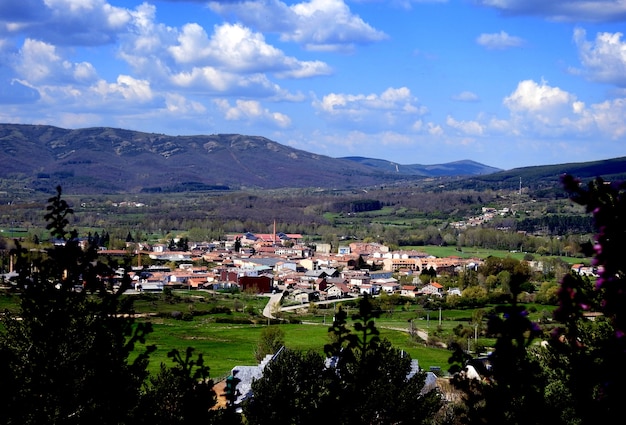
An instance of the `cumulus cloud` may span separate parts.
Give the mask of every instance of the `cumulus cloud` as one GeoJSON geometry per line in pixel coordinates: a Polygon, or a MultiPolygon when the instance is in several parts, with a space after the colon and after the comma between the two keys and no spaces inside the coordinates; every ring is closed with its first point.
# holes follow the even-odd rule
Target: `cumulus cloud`
{"type": "Polygon", "coordinates": [[[133,12],[133,31],[124,37],[119,56],[132,66],[135,73],[162,90],[186,90],[205,95],[226,95],[269,98],[275,100],[302,101],[302,95],[290,93],[269,79],[268,72],[279,78],[302,78],[329,74],[331,69],[324,63],[319,61],[300,61],[293,57],[287,56],[280,50],[266,43],[263,35],[252,31],[240,24],[223,24],[214,26],[212,34],[208,34],[204,28],[196,23],[189,23],[178,29],[155,22],[156,10],[153,5],[143,4],[133,12]]]}
{"type": "Polygon", "coordinates": [[[291,120],[287,115],[277,112],[272,112],[262,106],[260,102],[252,100],[236,100],[234,105],[231,105],[227,99],[216,99],[214,102],[222,112],[226,120],[235,121],[254,122],[258,123],[260,122],[282,128],[286,128],[291,124],[291,120]]]}
{"type": "Polygon", "coordinates": [[[142,103],[151,101],[154,97],[149,82],[145,80],[139,80],[127,75],[120,75],[115,83],[107,83],[101,80],[93,88],[101,97],[118,96],[129,101],[142,103]]]}
{"type": "Polygon", "coordinates": [[[188,115],[192,114],[203,113],[206,111],[206,107],[202,104],[195,101],[191,101],[178,93],[167,93],[165,96],[166,109],[170,112],[174,114],[183,114],[188,115]]]}
{"type": "Polygon", "coordinates": [[[484,127],[479,122],[475,121],[458,121],[449,115],[446,120],[447,125],[465,135],[479,136],[484,133],[484,127]]]}
{"type": "Polygon", "coordinates": [[[55,46],[45,42],[31,39],[26,39],[16,58],[15,65],[15,70],[19,73],[21,77],[33,84],[38,83],[87,83],[95,80],[97,76],[95,70],[91,64],[86,62],[74,63],[64,59],[57,51],[55,46]]]}
{"type": "Polygon", "coordinates": [[[619,32],[614,33],[602,32],[597,34],[595,39],[592,43],[586,39],[586,31],[580,28],[576,28],[574,32],[574,41],[577,47],[583,69],[581,73],[591,80],[604,83],[613,84],[622,88],[626,87],[626,41],[622,40],[623,34],[619,32]]]}
{"type": "Polygon", "coordinates": [[[375,94],[366,95],[362,94],[353,95],[349,94],[332,93],[323,97],[321,102],[314,103],[318,109],[330,114],[357,113],[364,110],[376,110],[380,111],[384,110],[411,113],[420,113],[420,108],[416,106],[417,99],[411,95],[410,90],[406,87],[399,88],[389,88],[379,95],[375,94]]]}
{"type": "Polygon", "coordinates": [[[426,108],[419,104],[417,100],[406,86],[398,88],[390,88],[379,94],[355,94],[331,93],[325,96],[320,100],[314,100],[313,105],[320,115],[330,122],[338,126],[349,126],[358,125],[360,129],[365,130],[375,128],[385,128],[399,126],[410,128],[416,117],[423,115],[427,112],[426,108]]]}
{"type": "Polygon", "coordinates": [[[294,4],[289,6],[279,0],[262,0],[264,1],[223,2],[210,2],[209,7],[215,12],[225,16],[234,14],[245,24],[265,31],[279,33],[282,40],[296,42],[313,51],[334,51],[351,50],[357,45],[368,44],[386,39],[387,35],[381,31],[375,29],[358,16],[353,14],[343,0],[313,0],[294,4]]]}
{"type": "Polygon", "coordinates": [[[478,4],[497,9],[508,15],[526,15],[543,16],[549,19],[559,21],[570,21],[579,22],[583,21],[594,22],[614,22],[623,21],[626,17],[626,2],[619,0],[554,0],[550,1],[540,0],[478,0],[478,4]]]}
{"type": "Polygon", "coordinates": [[[329,74],[331,69],[321,61],[307,62],[302,62],[292,57],[288,57],[280,50],[266,43],[263,35],[259,33],[253,33],[250,29],[238,24],[224,24],[215,27],[215,32],[210,39],[202,27],[197,24],[187,24],[183,28],[178,38],[178,44],[169,48],[174,60],[181,64],[211,64],[235,72],[247,73],[262,72],[277,72],[282,76],[297,77],[301,78],[329,74]]]}
{"type": "Polygon", "coordinates": [[[5,34],[21,35],[27,37],[45,40],[56,45],[85,45],[90,46],[106,44],[114,42],[119,34],[132,19],[128,9],[112,6],[104,0],[21,0],[17,2],[4,1],[0,5],[0,27],[4,28],[5,34]]]}
{"type": "Polygon", "coordinates": [[[504,105],[514,112],[528,112],[532,113],[549,111],[559,109],[570,104],[575,100],[574,96],[564,91],[557,87],[550,87],[544,80],[539,84],[531,80],[526,80],[519,83],[516,90],[509,96],[504,99],[504,105]]]}
{"type": "Polygon", "coordinates": [[[502,50],[516,47],[520,47],[524,44],[524,40],[520,37],[512,36],[502,30],[498,33],[489,33],[491,34],[484,33],[477,37],[476,42],[480,45],[490,50],[502,50]]]}
{"type": "Polygon", "coordinates": [[[176,44],[178,35],[176,29],[160,23],[155,22],[156,14],[156,6],[144,3],[131,12],[132,20],[129,31],[122,36],[120,45],[118,49],[118,57],[128,63],[136,74],[149,79],[155,84],[167,81],[169,76],[172,72],[171,68],[175,65],[171,60],[171,56],[167,52],[167,47],[176,44]]]}
{"type": "Polygon", "coordinates": [[[552,87],[544,82],[539,83],[529,80],[519,82],[517,89],[512,94],[504,99],[504,105],[509,109],[511,114],[508,125],[511,133],[516,135],[577,138],[593,134],[617,140],[626,136],[626,124],[623,119],[626,114],[626,99],[617,99],[587,106],[584,102],[578,100],[576,96],[557,87],[552,87]]]}

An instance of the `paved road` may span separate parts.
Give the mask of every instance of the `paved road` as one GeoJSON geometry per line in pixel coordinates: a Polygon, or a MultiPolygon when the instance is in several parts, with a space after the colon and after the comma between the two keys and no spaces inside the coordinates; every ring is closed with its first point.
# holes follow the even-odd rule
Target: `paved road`
{"type": "Polygon", "coordinates": [[[279,304],[279,306],[283,295],[282,290],[278,292],[269,296],[269,300],[265,307],[264,308],[263,313],[264,317],[271,318],[269,319],[273,319],[275,318],[272,314],[273,309],[275,304],[279,304]]]}
{"type": "MultiPolygon", "coordinates": [[[[269,295],[269,299],[270,298],[263,311],[263,316],[272,319],[276,318],[272,315],[272,311],[275,311],[275,307],[272,307],[276,304],[280,304],[283,295],[282,291],[277,292],[279,293],[269,295]]],[[[281,307],[280,311],[285,311],[297,309],[306,308],[309,304],[304,303],[299,305],[294,305],[285,307],[281,307]]],[[[428,332],[418,329],[414,330],[421,339],[427,341],[428,339],[428,332]]],[[[328,304],[345,301],[345,299],[336,299],[332,300],[327,300],[323,301],[315,302],[315,304],[328,304]]],[[[386,329],[395,330],[405,332],[409,332],[409,328],[404,328],[386,327],[386,329]]]]}

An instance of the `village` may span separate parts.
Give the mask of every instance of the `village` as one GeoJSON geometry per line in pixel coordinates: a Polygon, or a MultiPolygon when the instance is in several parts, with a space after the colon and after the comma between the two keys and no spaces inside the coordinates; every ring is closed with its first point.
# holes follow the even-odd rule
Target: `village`
{"type": "MultiPolygon", "coordinates": [[[[166,288],[195,290],[202,289],[252,291],[256,293],[269,293],[288,290],[290,300],[299,303],[337,299],[363,294],[377,295],[383,292],[413,298],[420,295],[444,296],[444,286],[431,279],[425,282],[418,277],[426,269],[432,277],[445,271],[452,274],[467,269],[476,270],[481,263],[480,259],[466,259],[458,257],[438,258],[416,250],[391,250],[381,243],[353,242],[338,247],[333,253],[330,244],[322,243],[303,245],[301,234],[267,233],[228,234],[225,241],[190,245],[189,251],[171,251],[166,244],[149,245],[131,242],[127,243],[127,250],[101,250],[100,254],[106,256],[127,256],[131,251],[135,257],[131,275],[134,291],[161,291],[166,288]]],[[[461,295],[460,288],[447,288],[445,294],[461,295]]]]}
{"type": "MultiPolygon", "coordinates": [[[[413,298],[423,295],[442,297],[447,294],[461,296],[462,288],[437,283],[437,276],[444,274],[454,276],[463,271],[478,270],[484,259],[453,256],[439,258],[417,250],[392,250],[384,244],[368,242],[352,242],[338,246],[336,250],[326,243],[302,244],[302,234],[268,233],[249,233],[229,234],[221,241],[193,244],[188,251],[171,251],[166,244],[147,245],[128,241],[126,250],[101,249],[100,254],[106,256],[128,256],[131,251],[136,258],[130,274],[135,291],[162,291],[167,288],[194,290],[226,290],[267,294],[280,291],[288,293],[286,300],[301,304],[356,296],[364,294],[375,296],[384,293],[413,298]]],[[[587,276],[597,276],[598,268],[580,263],[571,265],[571,272],[587,276]]],[[[532,260],[527,262],[533,271],[543,271],[543,261],[532,260]]],[[[125,270],[121,269],[117,271],[120,278],[125,270]]]]}

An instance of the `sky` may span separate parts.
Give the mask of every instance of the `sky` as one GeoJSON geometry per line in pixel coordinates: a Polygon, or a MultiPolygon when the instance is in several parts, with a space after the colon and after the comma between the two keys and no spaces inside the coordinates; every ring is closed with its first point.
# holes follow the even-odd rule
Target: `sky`
{"type": "Polygon", "coordinates": [[[298,1],[264,0],[240,1],[167,0],[0,0],[0,123],[50,124],[61,128],[112,127],[171,135],[201,135],[231,133],[261,136],[294,148],[332,157],[357,156],[382,159],[401,164],[438,164],[468,159],[501,169],[626,157],[626,0],[320,0],[298,1]]]}

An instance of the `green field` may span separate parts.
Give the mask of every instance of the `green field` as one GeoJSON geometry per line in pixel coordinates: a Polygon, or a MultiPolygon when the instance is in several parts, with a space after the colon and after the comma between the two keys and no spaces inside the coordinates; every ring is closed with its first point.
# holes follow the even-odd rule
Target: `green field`
{"type": "MultiPolygon", "coordinates": [[[[188,347],[194,347],[194,354],[202,353],[205,361],[211,368],[211,376],[216,380],[227,376],[233,367],[240,365],[257,365],[254,353],[262,328],[267,325],[248,325],[218,324],[205,320],[197,320],[186,322],[169,319],[153,321],[154,332],[148,336],[147,344],[156,344],[157,350],[151,355],[150,372],[158,371],[160,363],[171,364],[166,354],[173,348],[183,351],[188,347]]],[[[426,347],[410,340],[408,333],[380,328],[382,337],[387,338],[394,347],[405,350],[413,359],[417,359],[421,367],[440,366],[444,371],[451,353],[447,350],[426,347]]],[[[277,325],[285,332],[285,346],[292,349],[317,351],[323,353],[324,344],[328,343],[328,326],[303,324],[277,325]]]]}
{"type": "MultiPolygon", "coordinates": [[[[160,293],[132,295],[136,312],[142,315],[151,314],[147,317],[137,318],[152,323],[153,332],[147,336],[146,344],[156,346],[156,351],[151,354],[149,367],[150,373],[156,373],[162,364],[173,365],[167,355],[170,350],[177,349],[183,354],[188,347],[194,347],[194,357],[201,353],[215,381],[228,375],[234,366],[257,364],[254,353],[263,328],[269,324],[260,313],[268,301],[268,297],[257,297],[244,294],[217,294],[204,291],[175,291],[171,294],[160,293]],[[183,313],[183,318],[178,319],[171,317],[174,312],[183,313]]],[[[429,311],[416,304],[406,303],[382,314],[375,322],[383,338],[388,339],[394,347],[405,351],[425,369],[435,365],[446,371],[451,352],[447,349],[426,346],[422,340],[411,337],[408,331],[412,321],[414,329],[433,335],[442,342],[452,337],[455,328],[462,327],[470,329],[474,310],[442,310],[439,317],[439,311],[429,311]]],[[[329,342],[328,329],[332,323],[333,307],[319,307],[310,312],[306,305],[299,312],[283,313],[284,317],[295,323],[279,325],[285,335],[285,347],[298,350],[312,350],[323,353],[323,346],[329,342]]],[[[0,309],[18,312],[19,295],[4,293],[0,297],[0,309]]],[[[528,305],[531,320],[536,321],[553,310],[554,306],[528,305]]],[[[354,302],[341,302],[350,317],[357,311],[354,302]]],[[[478,341],[479,345],[490,346],[493,340],[480,337],[478,341]]],[[[142,352],[142,346],[136,346],[137,353],[142,352]]],[[[482,309],[487,313],[491,307],[482,309]]],[[[348,328],[353,329],[349,321],[348,328]]]]}
{"type": "MultiPolygon", "coordinates": [[[[436,257],[449,257],[454,256],[462,258],[477,258],[484,259],[490,256],[502,258],[510,257],[522,261],[527,254],[523,252],[514,252],[502,250],[487,249],[476,247],[463,247],[459,249],[455,246],[443,246],[428,245],[424,246],[404,246],[403,249],[420,251],[436,257]]],[[[578,257],[571,257],[562,256],[557,257],[570,264],[581,263],[591,264],[589,259],[578,257]]],[[[533,254],[535,260],[540,261],[543,259],[554,258],[549,256],[544,257],[533,254]]]]}

